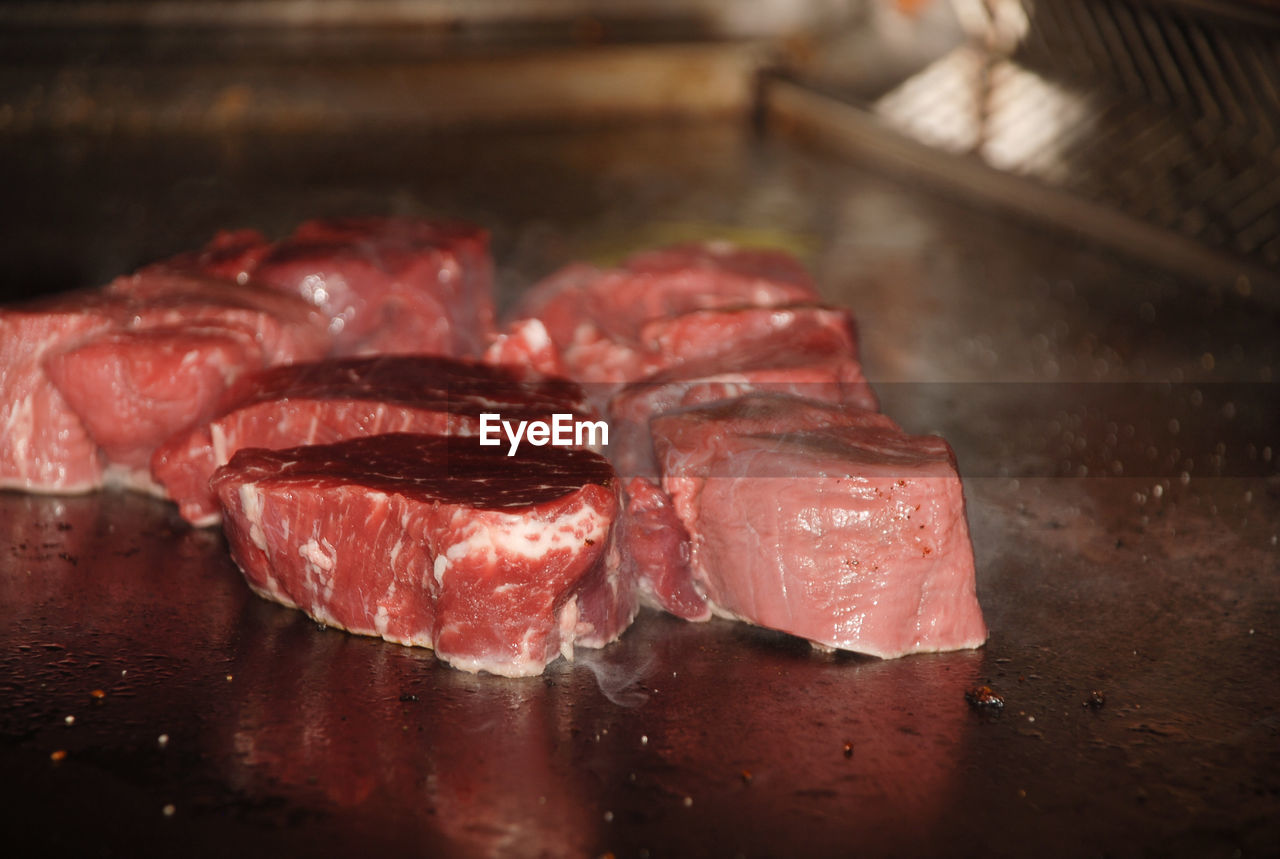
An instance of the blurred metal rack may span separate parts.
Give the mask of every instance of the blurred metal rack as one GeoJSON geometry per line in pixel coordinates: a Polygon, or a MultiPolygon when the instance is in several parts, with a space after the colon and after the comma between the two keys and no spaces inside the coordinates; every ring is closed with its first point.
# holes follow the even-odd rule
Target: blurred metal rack
{"type": "Polygon", "coordinates": [[[802,67],[766,87],[766,111],[779,125],[863,156],[870,155],[970,196],[996,202],[1098,239],[1164,267],[1248,292],[1274,292],[1280,277],[1280,14],[1260,6],[1100,0],[956,0],[954,7],[967,39],[888,90],[866,94],[807,75],[802,67]]]}

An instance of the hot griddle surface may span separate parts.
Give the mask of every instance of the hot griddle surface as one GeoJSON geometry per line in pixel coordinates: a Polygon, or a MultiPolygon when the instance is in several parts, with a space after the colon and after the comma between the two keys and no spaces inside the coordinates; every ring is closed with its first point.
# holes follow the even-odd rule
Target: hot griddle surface
{"type": "Polygon", "coordinates": [[[821,654],[786,636],[720,621],[695,626],[647,611],[619,643],[524,681],[462,674],[437,664],[430,653],[333,631],[249,594],[216,532],[190,531],[164,503],[114,492],[68,499],[0,494],[0,822],[13,855],[585,855],[1217,855],[1273,853],[1280,840],[1280,582],[1276,315],[1252,301],[1245,283],[1214,289],[1136,268],[1060,236],[948,203],[843,164],[721,127],[687,126],[452,138],[15,141],[0,171],[12,192],[0,233],[6,295],[91,281],[199,240],[216,226],[253,225],[277,232],[310,215],[366,211],[454,212],[494,228],[504,294],[576,255],[606,256],[633,243],[720,230],[783,241],[810,254],[830,298],[859,313],[868,372],[891,415],[914,431],[941,431],[955,443],[966,483],[982,601],[993,636],[981,651],[890,660],[821,654]],[[1001,714],[971,710],[965,690],[988,683],[1007,701],[1001,714]]]}

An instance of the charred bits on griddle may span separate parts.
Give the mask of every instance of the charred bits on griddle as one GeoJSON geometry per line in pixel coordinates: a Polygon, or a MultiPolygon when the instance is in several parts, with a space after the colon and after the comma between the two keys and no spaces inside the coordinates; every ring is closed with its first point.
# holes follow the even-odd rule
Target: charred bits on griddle
{"type": "Polygon", "coordinates": [[[965,692],[965,699],[973,709],[986,712],[997,712],[1003,710],[1006,700],[988,685],[974,686],[965,692]]]}
{"type": "Polygon", "coordinates": [[[1098,710],[1104,706],[1106,702],[1105,694],[1099,690],[1092,690],[1089,695],[1081,705],[1087,708],[1094,710],[1098,710]]]}

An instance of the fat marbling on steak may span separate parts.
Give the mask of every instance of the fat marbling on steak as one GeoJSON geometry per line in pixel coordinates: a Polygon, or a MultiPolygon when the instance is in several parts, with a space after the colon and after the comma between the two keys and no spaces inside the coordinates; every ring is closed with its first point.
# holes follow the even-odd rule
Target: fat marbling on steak
{"type": "Polygon", "coordinates": [[[632,583],[619,573],[613,526],[619,503],[612,467],[597,453],[577,448],[522,446],[513,458],[498,448],[480,446],[474,438],[392,434],[276,451],[244,449],[213,476],[233,556],[254,590],[268,599],[299,608],[322,623],[400,643],[434,648],[439,658],[456,668],[512,676],[536,675],[560,654],[572,658],[574,646],[600,647],[616,639],[634,618],[636,602],[632,583]]]}
{"type": "Polygon", "coordinates": [[[240,449],[250,447],[274,449],[334,442],[355,437],[400,432],[478,436],[482,414],[496,414],[509,421],[550,420],[558,413],[587,418],[587,406],[581,389],[573,382],[478,363],[427,355],[389,355],[372,357],[335,359],[275,367],[247,376],[225,395],[218,411],[203,422],[175,435],[157,449],[151,461],[152,476],[178,504],[184,518],[196,525],[213,525],[218,520],[218,505],[208,479],[240,449]]]}
{"type": "Polygon", "coordinates": [[[931,436],[912,436],[852,411],[848,420],[806,422],[793,413],[773,422],[758,409],[759,398],[747,397],[665,415],[652,421],[654,444],[661,465],[663,485],[690,537],[691,578],[714,612],[803,637],[818,645],[891,658],[913,653],[974,648],[988,636],[975,591],[974,563],[961,485],[951,449],[944,440],[931,436]]]}

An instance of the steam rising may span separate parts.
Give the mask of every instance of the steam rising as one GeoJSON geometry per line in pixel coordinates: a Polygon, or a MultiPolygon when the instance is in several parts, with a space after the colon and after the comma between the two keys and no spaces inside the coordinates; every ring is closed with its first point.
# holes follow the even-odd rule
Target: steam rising
{"type": "Polygon", "coordinates": [[[622,654],[620,658],[611,659],[606,651],[579,651],[575,655],[575,665],[586,668],[593,674],[599,690],[609,701],[618,706],[628,708],[640,707],[649,700],[650,693],[640,682],[651,673],[656,658],[652,653],[640,654],[622,654]],[[640,663],[635,665],[621,664],[630,656],[640,663]]]}

